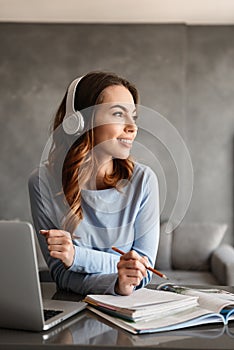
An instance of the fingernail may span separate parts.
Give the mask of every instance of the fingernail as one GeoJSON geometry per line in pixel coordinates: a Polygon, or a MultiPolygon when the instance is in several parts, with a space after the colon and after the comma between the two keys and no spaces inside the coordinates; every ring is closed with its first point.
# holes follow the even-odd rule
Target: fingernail
{"type": "Polygon", "coordinates": [[[42,230],[44,229],[40,230],[40,233],[45,234],[43,233],[48,233],[48,230],[42,230]]]}

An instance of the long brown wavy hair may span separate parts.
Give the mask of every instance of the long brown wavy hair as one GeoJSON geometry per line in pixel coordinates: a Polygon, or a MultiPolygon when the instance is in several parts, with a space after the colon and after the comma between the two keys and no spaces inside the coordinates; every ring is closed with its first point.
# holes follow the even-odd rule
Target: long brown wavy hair
{"type": "MultiPolygon", "coordinates": [[[[75,110],[82,111],[85,123],[85,132],[73,142],[69,139],[70,145],[67,153],[67,138],[72,136],[65,135],[61,125],[65,116],[67,91],[59,107],[55,116],[52,129],[53,135],[53,143],[49,154],[48,165],[54,176],[59,176],[59,169],[62,169],[62,186],[61,193],[64,193],[66,200],[70,207],[65,220],[63,228],[72,233],[83,218],[81,202],[81,190],[88,181],[92,178],[95,166],[95,159],[92,155],[92,150],[94,146],[94,137],[93,133],[91,112],[92,106],[102,103],[104,95],[103,92],[107,87],[115,85],[121,85],[127,88],[133,96],[134,103],[137,104],[139,98],[137,90],[129,81],[113,73],[101,72],[90,72],[81,79],[76,89],[74,103],[75,110]],[[60,163],[64,160],[63,164],[60,163]]],[[[122,179],[130,179],[133,173],[134,163],[130,156],[126,159],[113,159],[113,174],[105,175],[104,182],[107,187],[113,187],[117,188],[117,183],[120,184],[122,179]]]]}

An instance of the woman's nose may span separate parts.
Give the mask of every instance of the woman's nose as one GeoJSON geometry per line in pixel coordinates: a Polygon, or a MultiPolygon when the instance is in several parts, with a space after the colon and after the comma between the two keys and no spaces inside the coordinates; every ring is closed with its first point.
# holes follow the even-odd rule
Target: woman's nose
{"type": "Polygon", "coordinates": [[[136,133],[138,129],[138,128],[135,123],[129,123],[125,124],[125,129],[124,127],[125,132],[132,133],[136,133]]]}

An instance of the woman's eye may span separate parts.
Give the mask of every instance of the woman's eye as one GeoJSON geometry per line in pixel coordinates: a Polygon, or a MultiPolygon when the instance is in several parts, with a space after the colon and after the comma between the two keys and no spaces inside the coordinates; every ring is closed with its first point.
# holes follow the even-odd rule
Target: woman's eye
{"type": "Polygon", "coordinates": [[[122,117],[123,116],[123,112],[120,111],[118,112],[113,113],[114,116],[118,117],[122,117]]]}

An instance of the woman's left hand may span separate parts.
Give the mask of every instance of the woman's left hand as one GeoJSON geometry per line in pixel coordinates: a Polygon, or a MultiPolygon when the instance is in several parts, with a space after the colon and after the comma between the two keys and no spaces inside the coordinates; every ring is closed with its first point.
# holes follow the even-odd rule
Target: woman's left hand
{"type": "Polygon", "coordinates": [[[75,253],[74,245],[73,244],[70,233],[66,231],[54,229],[50,229],[52,230],[40,230],[40,233],[44,235],[45,236],[50,254],[53,258],[56,258],[61,260],[66,268],[68,268],[73,264],[75,253]]]}

